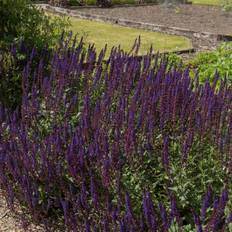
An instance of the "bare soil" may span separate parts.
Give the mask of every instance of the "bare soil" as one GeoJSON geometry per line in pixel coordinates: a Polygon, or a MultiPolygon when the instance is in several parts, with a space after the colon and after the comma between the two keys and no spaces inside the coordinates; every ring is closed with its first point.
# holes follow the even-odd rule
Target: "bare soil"
{"type": "Polygon", "coordinates": [[[224,12],[220,7],[197,5],[180,5],[172,7],[166,7],[162,5],[155,5],[151,6],[124,7],[104,8],[85,8],[77,9],[77,11],[91,14],[102,15],[111,17],[120,18],[141,22],[157,24],[172,27],[178,27],[195,31],[196,32],[207,32],[211,33],[218,34],[232,35],[232,12],[224,12]]]}

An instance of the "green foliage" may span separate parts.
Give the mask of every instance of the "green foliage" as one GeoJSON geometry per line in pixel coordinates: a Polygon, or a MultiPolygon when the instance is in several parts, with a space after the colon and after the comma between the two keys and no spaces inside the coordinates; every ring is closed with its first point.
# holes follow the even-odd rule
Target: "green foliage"
{"type": "Polygon", "coordinates": [[[173,69],[171,68],[176,67],[180,65],[181,64],[183,64],[183,62],[181,58],[181,57],[174,53],[170,53],[169,55],[168,53],[168,63],[167,68],[169,69],[173,69]]]}
{"type": "Polygon", "coordinates": [[[14,42],[15,43],[21,41],[25,42],[28,46],[40,48],[44,47],[45,44],[54,45],[59,37],[63,30],[67,28],[68,24],[67,20],[62,19],[64,18],[56,17],[52,18],[36,7],[30,1],[26,0],[4,0],[0,2],[0,13],[1,17],[0,34],[1,34],[0,41],[1,47],[6,47],[10,44],[14,42]]]}
{"type": "Polygon", "coordinates": [[[231,11],[232,9],[232,0],[222,0],[220,1],[222,9],[225,11],[231,11]]]}
{"type": "Polygon", "coordinates": [[[68,29],[69,24],[68,19],[57,17],[52,17],[46,14],[35,6],[28,0],[4,0],[0,2],[0,13],[1,17],[0,26],[0,49],[1,53],[0,62],[0,101],[2,103],[10,108],[15,108],[21,100],[21,75],[24,67],[29,59],[32,48],[35,48],[36,53],[34,55],[33,59],[38,61],[38,60],[45,47],[46,47],[48,54],[49,50],[55,46],[61,37],[61,34],[68,29]]]}
{"type": "Polygon", "coordinates": [[[166,197],[166,191],[165,191],[168,179],[167,174],[163,170],[162,166],[160,166],[160,160],[157,154],[150,154],[146,153],[134,160],[133,165],[131,163],[125,166],[123,172],[122,179],[123,185],[126,190],[131,193],[131,199],[135,208],[135,212],[139,212],[141,206],[140,204],[142,200],[142,194],[144,190],[149,190],[154,197],[154,201],[157,205],[159,202],[163,202],[167,204],[168,200],[166,197]]]}
{"type": "Polygon", "coordinates": [[[135,4],[137,2],[134,0],[112,0],[112,4],[115,5],[132,4],[135,4]]]}
{"type": "Polygon", "coordinates": [[[199,213],[200,209],[201,198],[206,191],[208,186],[212,186],[215,192],[215,194],[219,194],[224,184],[223,180],[227,179],[227,170],[224,169],[217,150],[210,139],[205,139],[203,140],[199,138],[193,144],[188,156],[188,162],[184,166],[179,158],[181,155],[181,150],[178,142],[173,143],[172,146],[171,175],[172,175],[171,179],[172,187],[169,188],[176,194],[179,206],[186,222],[189,223],[189,221],[192,216],[187,214],[189,208],[195,208],[199,213]]]}
{"type": "MultiPolygon", "coordinates": [[[[131,199],[135,208],[135,212],[140,210],[141,206],[138,202],[141,202],[142,198],[141,194],[145,189],[152,193],[154,203],[157,204],[162,201],[167,208],[169,200],[167,197],[166,187],[169,186],[169,189],[175,194],[179,210],[185,226],[185,231],[191,232],[195,231],[194,225],[191,225],[192,215],[188,209],[193,209],[200,213],[202,198],[208,187],[211,186],[214,192],[215,196],[220,194],[220,192],[223,188],[225,180],[230,180],[229,173],[223,166],[218,152],[210,137],[204,139],[198,138],[194,141],[188,155],[188,161],[184,164],[182,158],[183,156],[180,144],[183,138],[179,137],[173,137],[170,147],[169,156],[170,160],[170,174],[166,173],[163,168],[161,162],[160,151],[162,145],[160,140],[162,136],[160,135],[154,139],[157,145],[151,153],[140,154],[137,159],[124,167],[122,179],[124,188],[131,193],[131,199]]],[[[174,222],[170,229],[170,232],[179,231],[174,222]]],[[[207,214],[210,215],[211,211],[210,209],[207,214]]],[[[229,215],[229,208],[228,210],[227,215],[229,215]]],[[[232,189],[232,184],[229,188],[232,189]]]]}
{"type": "Polygon", "coordinates": [[[229,43],[224,43],[215,51],[211,52],[207,52],[201,53],[196,56],[196,58],[189,62],[189,64],[193,69],[197,69],[199,72],[200,81],[203,82],[207,80],[207,79],[212,80],[216,72],[218,72],[220,77],[222,77],[227,76],[229,80],[232,80],[232,44],[228,42],[229,43]]]}
{"type": "Polygon", "coordinates": [[[68,3],[69,6],[77,6],[81,5],[81,2],[78,0],[69,0],[68,3]]]}

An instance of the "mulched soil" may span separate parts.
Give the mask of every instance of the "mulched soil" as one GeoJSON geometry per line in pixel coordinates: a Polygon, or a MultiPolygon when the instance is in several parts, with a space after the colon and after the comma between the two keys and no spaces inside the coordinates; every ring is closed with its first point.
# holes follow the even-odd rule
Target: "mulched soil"
{"type": "Polygon", "coordinates": [[[193,5],[181,5],[174,7],[170,7],[159,5],[154,5],[152,6],[124,7],[104,8],[88,8],[76,9],[77,11],[99,15],[101,15],[118,18],[123,18],[129,20],[156,24],[173,27],[178,27],[192,30],[198,32],[208,32],[218,34],[225,34],[232,35],[232,12],[223,12],[220,7],[207,6],[193,5]]]}

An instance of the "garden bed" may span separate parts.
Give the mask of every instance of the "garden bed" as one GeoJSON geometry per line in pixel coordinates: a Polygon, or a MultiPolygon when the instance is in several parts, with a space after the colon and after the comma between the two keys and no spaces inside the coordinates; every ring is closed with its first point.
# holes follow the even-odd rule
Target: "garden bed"
{"type": "MultiPolygon", "coordinates": [[[[54,44],[55,49],[48,49],[49,36],[39,50],[35,46],[36,39],[32,39],[33,43],[22,43],[18,46],[9,44],[9,51],[3,52],[0,64],[1,87],[7,94],[0,104],[0,232],[27,231],[47,232],[64,231],[82,232],[99,231],[105,232],[116,231],[156,232],[179,231],[228,231],[232,232],[232,108],[232,91],[229,72],[232,68],[230,63],[231,51],[229,44],[215,54],[211,53],[209,57],[202,57],[188,67],[175,56],[164,57],[159,55],[153,56],[152,49],[147,56],[137,56],[141,43],[137,37],[130,55],[120,47],[111,50],[108,58],[106,48],[100,52],[93,46],[86,46],[84,39],[77,42],[63,33],[63,38],[54,44]],[[195,69],[199,64],[208,65],[199,70],[199,76],[195,76],[195,69]],[[30,44],[33,46],[32,52],[26,47],[30,44]],[[218,66],[218,73],[213,74],[218,66]],[[229,81],[224,77],[227,73],[229,81]],[[24,230],[19,226],[23,224],[24,230]],[[219,58],[221,63],[216,63],[219,58]]],[[[209,45],[231,37],[223,32],[196,31],[177,26],[167,26],[164,32],[185,33],[202,36],[209,45]]],[[[118,18],[118,24],[128,22],[133,27],[145,25],[158,30],[165,29],[165,25],[118,18]]],[[[106,19],[116,24],[117,16],[103,15],[83,12],[79,14],[100,21],[106,19]]],[[[79,17],[77,12],[68,9],[54,8],[59,13],[79,17]]],[[[97,32],[102,37],[108,34],[98,25],[107,23],[98,23],[91,31],[97,32]]],[[[25,1],[23,14],[31,9],[25,1]]],[[[121,32],[114,36],[126,41],[121,32]]],[[[81,19],[70,19],[80,23],[81,19]]],[[[117,24],[108,26],[118,28],[117,24]]],[[[166,43],[169,39],[165,39],[161,44],[166,43]]],[[[178,7],[173,14],[178,14],[178,7]]],[[[32,23],[33,29],[38,24],[32,23]]],[[[8,29],[4,35],[9,36],[8,29]]],[[[81,32],[80,28],[73,32],[81,32]]],[[[16,17],[20,11],[16,10],[16,17]]]]}

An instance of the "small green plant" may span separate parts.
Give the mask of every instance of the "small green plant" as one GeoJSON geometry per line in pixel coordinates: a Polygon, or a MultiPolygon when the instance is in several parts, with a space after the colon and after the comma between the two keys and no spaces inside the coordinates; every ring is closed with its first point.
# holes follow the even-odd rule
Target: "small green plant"
{"type": "Polygon", "coordinates": [[[196,58],[190,61],[189,64],[192,68],[198,70],[199,74],[200,80],[203,84],[207,79],[212,80],[214,77],[216,72],[218,73],[221,78],[225,77],[226,75],[229,80],[232,80],[232,43],[228,42],[220,45],[215,51],[211,52],[204,52],[197,55],[196,58]]]}
{"type": "Polygon", "coordinates": [[[221,4],[222,10],[227,12],[232,10],[232,0],[221,0],[221,4]]]}

